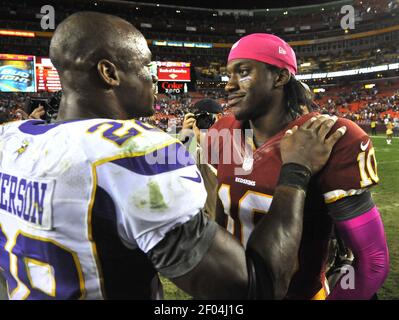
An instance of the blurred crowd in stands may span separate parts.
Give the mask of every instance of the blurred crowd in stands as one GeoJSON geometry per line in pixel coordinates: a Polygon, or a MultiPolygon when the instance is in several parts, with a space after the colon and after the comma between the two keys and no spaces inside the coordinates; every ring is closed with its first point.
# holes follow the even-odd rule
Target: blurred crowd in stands
{"type": "Polygon", "coordinates": [[[42,101],[49,101],[53,98],[53,94],[48,92],[36,93],[6,93],[2,92],[0,95],[0,125],[11,121],[31,119],[40,119],[44,117],[46,112],[44,105],[36,105],[33,109],[31,103],[31,99],[36,98],[44,99],[42,101]]]}
{"type": "Polygon", "coordinates": [[[383,122],[386,118],[394,120],[395,119],[399,119],[399,86],[397,82],[396,85],[379,89],[375,87],[371,89],[363,89],[360,85],[350,90],[343,88],[337,87],[329,89],[328,92],[316,94],[314,99],[321,113],[327,113],[345,117],[360,124],[367,123],[374,120],[383,122]]]}
{"type": "Polygon", "coordinates": [[[194,104],[199,100],[205,98],[210,98],[218,101],[227,113],[228,112],[225,94],[221,91],[202,90],[198,92],[192,92],[181,95],[167,95],[163,94],[158,96],[157,102],[155,104],[155,113],[153,117],[142,119],[153,125],[158,127],[167,132],[179,132],[182,126],[185,114],[191,112],[194,104]]]}
{"type": "MultiPolygon", "coordinates": [[[[318,112],[347,118],[359,124],[369,132],[371,122],[375,122],[381,126],[385,126],[388,121],[392,122],[397,129],[393,131],[399,136],[399,82],[388,88],[383,88],[364,89],[359,85],[352,88],[329,88],[327,92],[314,95],[314,101],[319,107],[318,112]]],[[[168,132],[178,132],[181,128],[185,113],[192,112],[191,107],[199,100],[205,98],[211,98],[217,100],[222,106],[225,114],[231,113],[227,105],[226,97],[224,92],[219,90],[205,90],[198,92],[191,92],[180,95],[173,95],[159,94],[155,106],[155,115],[149,118],[142,119],[168,132]]],[[[26,118],[26,114],[32,110],[29,107],[31,98],[41,98],[51,100],[53,94],[45,92],[25,94],[21,93],[0,93],[0,122],[4,122],[26,118]]]]}

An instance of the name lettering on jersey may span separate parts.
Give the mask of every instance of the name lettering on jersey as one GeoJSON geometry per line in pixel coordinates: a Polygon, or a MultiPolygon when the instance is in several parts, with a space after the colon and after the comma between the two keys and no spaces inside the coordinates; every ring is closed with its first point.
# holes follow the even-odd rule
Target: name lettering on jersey
{"type": "Polygon", "coordinates": [[[52,219],[51,200],[54,187],[54,181],[49,179],[40,180],[35,180],[0,172],[0,215],[10,214],[9,215],[19,219],[32,227],[47,230],[52,229],[52,219]]]}
{"type": "Polygon", "coordinates": [[[256,185],[256,181],[249,180],[237,177],[235,178],[235,182],[244,184],[252,186],[255,186],[256,185]]]}

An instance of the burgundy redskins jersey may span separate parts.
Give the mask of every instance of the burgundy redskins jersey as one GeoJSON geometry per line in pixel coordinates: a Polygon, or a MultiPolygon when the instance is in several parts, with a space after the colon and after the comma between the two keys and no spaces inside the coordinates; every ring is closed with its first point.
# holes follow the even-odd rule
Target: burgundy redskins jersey
{"type": "MultiPolygon", "coordinates": [[[[322,287],[329,241],[332,229],[333,222],[329,214],[329,205],[342,198],[361,193],[378,182],[376,162],[371,140],[363,130],[350,120],[340,118],[333,128],[331,132],[344,125],[348,128],[344,137],[340,139],[334,147],[330,158],[325,167],[316,175],[312,178],[307,193],[304,212],[303,234],[299,254],[299,269],[292,279],[286,299],[311,299],[322,287]]],[[[245,246],[254,227],[261,217],[267,215],[269,210],[278,180],[282,163],[280,153],[280,142],[286,130],[296,125],[300,126],[316,113],[312,113],[300,117],[293,121],[289,125],[251,153],[248,153],[248,144],[244,136],[245,124],[231,116],[220,119],[208,132],[208,159],[218,170],[218,195],[223,208],[218,208],[219,213],[224,211],[224,227],[230,232],[245,246]]]]}

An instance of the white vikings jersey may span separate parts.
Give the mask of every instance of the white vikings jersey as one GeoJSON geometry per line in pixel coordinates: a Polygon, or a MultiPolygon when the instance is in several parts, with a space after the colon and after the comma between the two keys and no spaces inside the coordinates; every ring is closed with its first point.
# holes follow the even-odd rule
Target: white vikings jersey
{"type": "Polygon", "coordinates": [[[195,163],[181,144],[167,134],[138,121],[120,121],[105,119],[93,119],[46,124],[39,120],[19,121],[0,126],[0,269],[6,280],[10,299],[93,299],[116,298],[147,299],[153,297],[150,287],[157,273],[145,254],[164,238],[167,232],[191,219],[204,205],[206,193],[195,163]]]}

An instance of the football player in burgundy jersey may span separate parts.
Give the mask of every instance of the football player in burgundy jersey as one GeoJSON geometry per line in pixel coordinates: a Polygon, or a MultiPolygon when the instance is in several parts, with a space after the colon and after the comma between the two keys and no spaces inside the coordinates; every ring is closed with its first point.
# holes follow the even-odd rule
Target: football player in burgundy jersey
{"type": "MultiPolygon", "coordinates": [[[[225,89],[228,94],[228,104],[234,115],[220,119],[209,131],[204,148],[209,148],[208,161],[214,164],[218,172],[218,186],[217,221],[234,235],[245,246],[252,231],[261,217],[272,218],[269,209],[281,169],[280,142],[286,130],[301,125],[317,114],[313,112],[305,114],[304,110],[311,109],[312,103],[305,89],[295,78],[297,67],[295,53],[287,43],[276,36],[268,34],[252,34],[242,38],[234,44],[229,54],[227,68],[230,77],[225,89]],[[241,143],[232,142],[233,132],[242,135],[241,143]],[[244,137],[245,128],[254,134],[252,138],[244,137]],[[254,151],[248,156],[248,146],[254,151]]],[[[293,276],[286,299],[324,299],[328,293],[328,288],[324,288],[324,274],[329,238],[334,223],[340,236],[355,255],[354,270],[355,286],[347,290],[338,282],[327,299],[370,299],[383,283],[387,276],[389,268],[389,256],[381,217],[372,199],[369,189],[378,183],[377,168],[374,149],[371,140],[363,130],[351,121],[339,118],[335,126],[345,125],[348,129],[346,135],[337,143],[327,164],[316,176],[312,177],[305,204],[303,231],[299,256],[299,271],[293,276]]]]}

